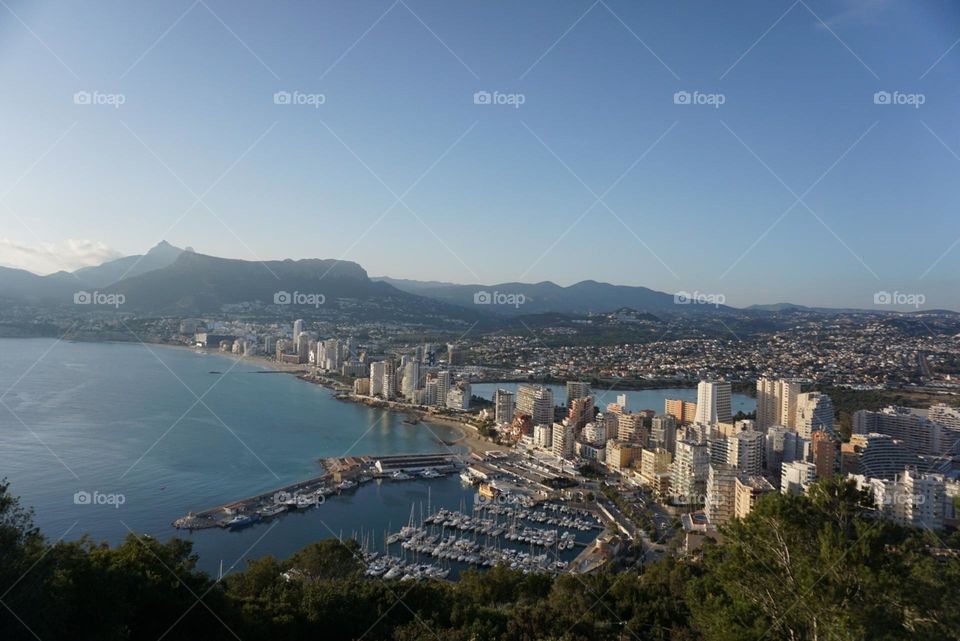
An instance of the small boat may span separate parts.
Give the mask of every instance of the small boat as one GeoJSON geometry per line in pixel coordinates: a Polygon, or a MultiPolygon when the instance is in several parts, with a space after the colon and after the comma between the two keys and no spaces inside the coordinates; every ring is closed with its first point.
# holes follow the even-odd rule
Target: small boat
{"type": "Polygon", "coordinates": [[[237,515],[228,521],[225,526],[231,530],[239,529],[253,524],[260,520],[260,516],[254,513],[254,514],[237,515]]]}
{"type": "Polygon", "coordinates": [[[389,569],[383,577],[385,579],[389,580],[393,580],[398,578],[403,575],[403,571],[399,566],[394,566],[389,569]]]}
{"type": "Polygon", "coordinates": [[[357,483],[353,481],[349,480],[345,480],[336,486],[341,491],[352,489],[357,487],[357,483]]]}
{"type": "Polygon", "coordinates": [[[286,512],[288,508],[286,504],[275,504],[261,509],[258,512],[261,518],[266,519],[272,518],[286,512]]]}
{"type": "Polygon", "coordinates": [[[304,495],[298,495],[296,499],[296,505],[298,509],[305,509],[317,505],[317,501],[315,497],[304,495]]]}

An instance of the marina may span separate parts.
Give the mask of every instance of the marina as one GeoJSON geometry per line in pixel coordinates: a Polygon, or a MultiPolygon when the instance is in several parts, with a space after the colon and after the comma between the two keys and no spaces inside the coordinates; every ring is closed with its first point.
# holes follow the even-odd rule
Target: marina
{"type": "Polygon", "coordinates": [[[598,535],[604,528],[598,516],[589,510],[550,501],[524,501],[509,505],[492,503],[477,493],[471,511],[441,508],[415,520],[416,507],[412,505],[409,523],[398,531],[386,535],[382,552],[371,549],[367,539],[363,539],[363,554],[367,567],[366,574],[387,579],[412,580],[454,577],[466,568],[489,568],[499,564],[525,572],[563,573],[580,566],[575,561],[593,545],[598,535]]]}

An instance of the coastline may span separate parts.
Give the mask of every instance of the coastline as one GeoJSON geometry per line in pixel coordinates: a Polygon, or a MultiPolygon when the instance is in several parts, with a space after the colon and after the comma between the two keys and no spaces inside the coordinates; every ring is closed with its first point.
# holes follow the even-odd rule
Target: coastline
{"type": "Polygon", "coordinates": [[[435,439],[448,447],[465,447],[469,453],[481,453],[492,450],[507,451],[511,448],[481,438],[475,428],[464,422],[452,418],[429,413],[416,406],[406,406],[402,404],[353,396],[343,388],[338,387],[328,379],[312,376],[307,366],[282,363],[263,355],[248,356],[210,349],[198,349],[192,346],[163,343],[162,346],[189,350],[207,355],[219,356],[263,366],[273,372],[291,374],[307,383],[324,387],[332,391],[336,400],[367,405],[388,412],[399,412],[407,415],[415,414],[419,422],[449,429],[456,432],[460,435],[452,441],[446,441],[434,434],[435,439]]]}

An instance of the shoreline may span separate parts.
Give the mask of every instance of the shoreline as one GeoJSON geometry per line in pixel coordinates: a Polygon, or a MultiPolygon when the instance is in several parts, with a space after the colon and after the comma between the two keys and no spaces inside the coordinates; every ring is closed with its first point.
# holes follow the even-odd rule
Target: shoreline
{"type": "Polygon", "coordinates": [[[248,356],[211,349],[198,349],[192,346],[161,343],[161,346],[188,350],[200,354],[226,357],[232,360],[261,365],[273,372],[291,374],[303,382],[329,389],[336,400],[365,405],[388,412],[416,415],[417,421],[452,430],[459,434],[453,441],[447,441],[433,434],[436,441],[449,448],[458,446],[467,448],[467,454],[480,453],[493,450],[508,451],[508,447],[482,439],[474,428],[466,423],[449,417],[439,416],[426,412],[418,406],[406,406],[376,399],[368,399],[353,396],[345,387],[339,388],[333,382],[312,376],[309,367],[305,367],[301,364],[286,364],[262,355],[248,356]]]}

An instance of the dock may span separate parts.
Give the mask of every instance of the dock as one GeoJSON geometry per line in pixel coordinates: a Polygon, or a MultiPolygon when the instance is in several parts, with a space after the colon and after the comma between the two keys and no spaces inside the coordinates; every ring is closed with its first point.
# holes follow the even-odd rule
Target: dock
{"type": "Polygon", "coordinates": [[[262,518],[273,518],[288,510],[306,509],[323,503],[328,496],[353,489],[361,484],[377,479],[396,481],[437,478],[452,473],[464,465],[459,455],[447,454],[394,454],[379,456],[353,456],[320,459],[323,474],[214,507],[189,513],[173,522],[175,528],[193,530],[220,527],[232,527],[230,519],[240,516],[251,517],[244,524],[256,522],[262,518]]]}

